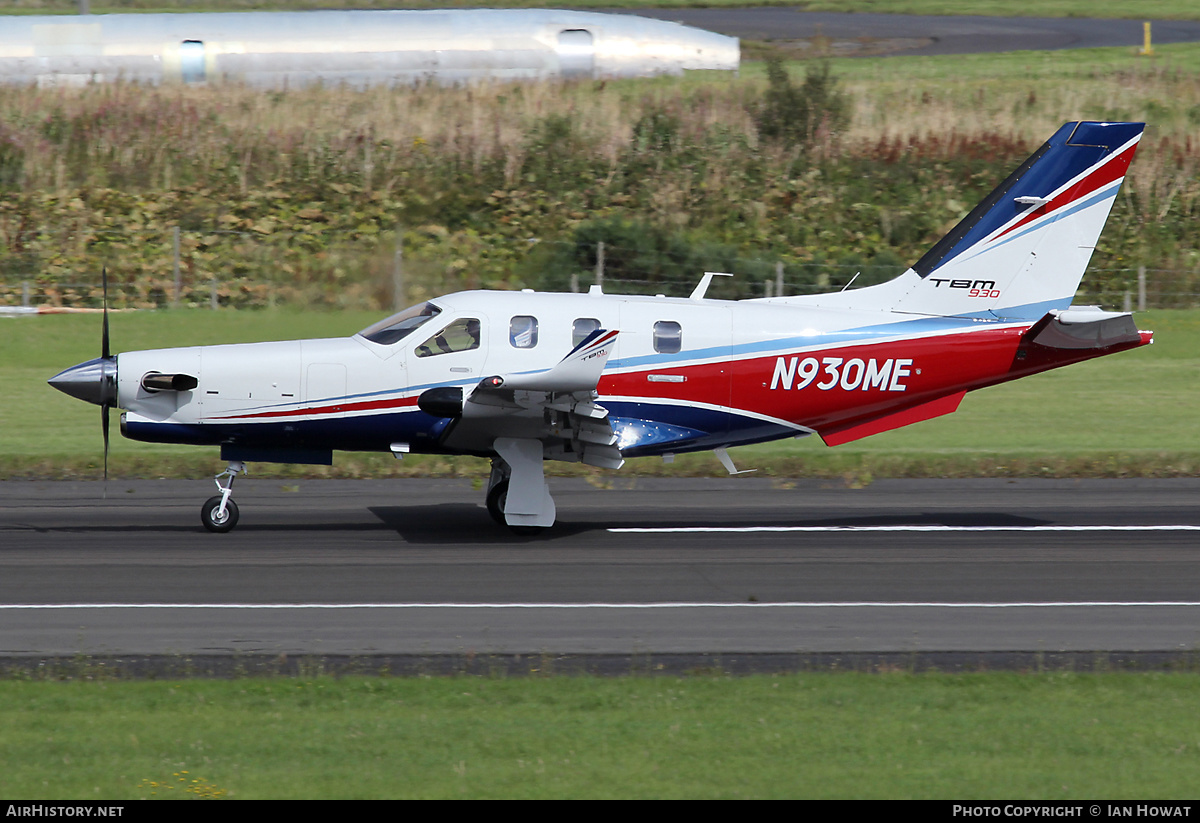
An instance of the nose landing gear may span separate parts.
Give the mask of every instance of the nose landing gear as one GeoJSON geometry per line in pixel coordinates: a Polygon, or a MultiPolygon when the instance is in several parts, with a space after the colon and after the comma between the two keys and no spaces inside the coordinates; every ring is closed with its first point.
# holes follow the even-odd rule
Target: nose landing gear
{"type": "Polygon", "coordinates": [[[201,508],[201,520],[206,530],[216,533],[227,533],[236,526],[239,518],[239,511],[237,505],[231,498],[232,485],[237,475],[246,473],[245,465],[240,461],[232,461],[226,470],[216,476],[214,481],[221,493],[208,499],[201,508]],[[228,478],[227,484],[222,485],[222,478],[228,478]]]}

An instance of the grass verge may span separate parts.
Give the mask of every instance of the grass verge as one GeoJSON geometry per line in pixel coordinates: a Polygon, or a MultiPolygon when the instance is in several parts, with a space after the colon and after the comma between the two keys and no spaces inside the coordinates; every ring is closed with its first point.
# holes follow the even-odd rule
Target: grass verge
{"type": "Polygon", "coordinates": [[[0,681],[0,734],[6,742],[0,792],[13,799],[320,798],[1004,798],[1009,799],[1192,798],[1200,784],[1200,719],[1184,709],[1200,700],[1200,680],[1193,673],[913,674],[892,672],[757,676],[478,678],[263,678],[214,681],[46,682],[0,681]]]}

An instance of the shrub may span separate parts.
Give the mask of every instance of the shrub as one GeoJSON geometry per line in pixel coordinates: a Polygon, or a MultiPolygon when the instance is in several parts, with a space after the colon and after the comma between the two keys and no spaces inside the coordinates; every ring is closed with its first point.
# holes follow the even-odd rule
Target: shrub
{"type": "Polygon", "coordinates": [[[825,62],[811,63],[807,66],[804,83],[799,87],[793,85],[788,72],[779,57],[770,57],[767,62],[768,87],[755,113],[755,120],[760,137],[768,141],[780,143],[786,147],[809,146],[817,135],[834,133],[844,129],[849,119],[850,102],[846,94],[837,88],[837,80],[831,74],[829,64],[825,62]]]}

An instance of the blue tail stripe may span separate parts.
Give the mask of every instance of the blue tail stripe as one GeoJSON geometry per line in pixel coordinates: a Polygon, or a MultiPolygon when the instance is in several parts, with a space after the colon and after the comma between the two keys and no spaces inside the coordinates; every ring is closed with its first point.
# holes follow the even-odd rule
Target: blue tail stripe
{"type": "Polygon", "coordinates": [[[926,277],[987,238],[1027,208],[1016,203],[1015,199],[1021,197],[1046,197],[1099,163],[1116,149],[1135,137],[1145,128],[1143,123],[1072,122],[1064,125],[1015,172],[1001,184],[912,268],[921,276],[926,277]]]}

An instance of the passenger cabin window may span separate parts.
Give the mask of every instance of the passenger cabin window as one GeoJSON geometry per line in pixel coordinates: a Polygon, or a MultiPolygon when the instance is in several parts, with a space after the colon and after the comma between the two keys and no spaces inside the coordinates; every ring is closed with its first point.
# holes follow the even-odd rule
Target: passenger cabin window
{"type": "Polygon", "coordinates": [[[538,320],[532,316],[513,316],[510,323],[510,342],[513,347],[520,348],[532,348],[536,346],[538,341],[538,320]]]}
{"type": "Polygon", "coordinates": [[[592,318],[581,318],[574,321],[572,333],[572,346],[576,347],[592,333],[600,328],[600,320],[592,318]]]}
{"type": "Polygon", "coordinates": [[[679,323],[672,321],[659,321],[654,324],[653,342],[655,351],[659,353],[678,353],[681,349],[681,327],[679,323]]]}
{"type": "Polygon", "coordinates": [[[480,342],[480,320],[473,318],[464,318],[453,322],[418,346],[415,353],[419,357],[436,356],[442,354],[471,350],[479,348],[480,342]]]}
{"type": "Polygon", "coordinates": [[[359,333],[364,338],[380,345],[392,345],[400,340],[441,312],[441,309],[431,303],[423,303],[409,308],[372,325],[359,333]]]}

